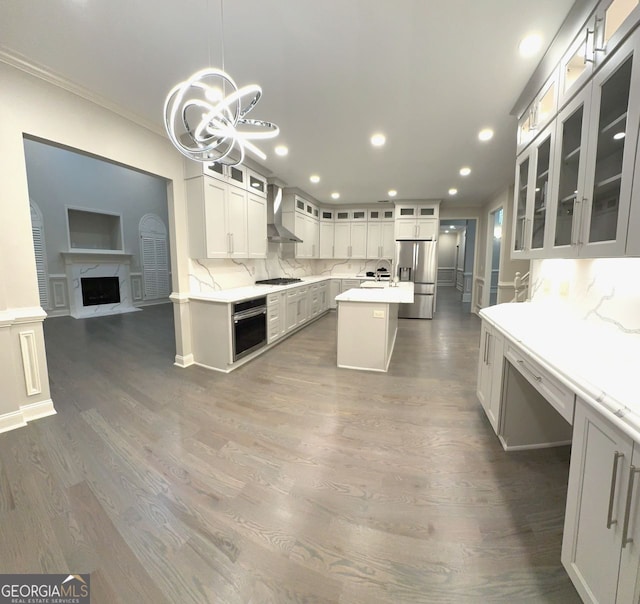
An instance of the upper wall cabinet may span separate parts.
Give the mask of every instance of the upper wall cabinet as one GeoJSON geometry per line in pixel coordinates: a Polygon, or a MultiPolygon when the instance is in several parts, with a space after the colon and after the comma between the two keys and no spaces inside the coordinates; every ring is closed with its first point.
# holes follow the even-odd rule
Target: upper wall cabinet
{"type": "MultiPolygon", "coordinates": [[[[611,53],[602,65],[595,68],[589,63],[590,76],[577,75],[574,84],[579,89],[562,108],[553,121],[517,158],[514,222],[514,246],[511,256],[525,258],[548,257],[609,257],[640,254],[640,249],[631,242],[634,231],[628,225],[640,226],[639,211],[632,192],[640,118],[640,29],[637,29],[611,53]],[[581,85],[576,84],[581,78],[585,78],[581,85]]],[[[567,83],[566,74],[561,77],[561,86],[567,83]]],[[[597,32],[591,31],[590,36],[597,42],[597,32]]],[[[640,191],[640,181],[635,179],[635,189],[640,191]]],[[[565,58],[576,49],[575,44],[565,58]]],[[[628,15],[636,14],[634,9],[628,15]]]]}
{"type": "Polygon", "coordinates": [[[597,65],[601,64],[620,44],[640,19],[640,0],[601,0],[596,11],[594,33],[594,60],[597,65]]]}
{"type": "Polygon", "coordinates": [[[514,215],[514,240],[513,257],[543,257],[545,244],[547,239],[548,213],[548,204],[552,173],[550,169],[552,162],[552,155],[554,148],[554,123],[544,130],[531,146],[518,158],[516,173],[516,211],[514,215]]]}
{"type": "Polygon", "coordinates": [[[517,145],[517,153],[520,154],[537,136],[554,117],[557,110],[558,98],[558,71],[556,70],[547,81],[522,117],[520,119],[518,124],[517,145]]]}

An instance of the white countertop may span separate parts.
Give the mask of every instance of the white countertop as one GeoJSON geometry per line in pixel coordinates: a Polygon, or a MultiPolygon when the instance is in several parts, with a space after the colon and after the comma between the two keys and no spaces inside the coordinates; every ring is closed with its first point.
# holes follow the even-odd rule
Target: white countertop
{"type": "Polygon", "coordinates": [[[339,302],[362,302],[385,303],[412,303],[414,300],[414,286],[413,282],[399,282],[397,287],[392,287],[389,282],[378,282],[383,288],[354,288],[340,294],[335,299],[339,302]]]}
{"type": "Polygon", "coordinates": [[[614,328],[585,321],[540,304],[533,303],[509,304],[489,307],[480,312],[481,317],[499,330],[502,334],[522,347],[537,361],[564,383],[574,392],[624,430],[631,437],[640,442],[640,375],[638,362],[640,358],[640,335],[628,334],[614,328]]]}
{"type": "Polygon", "coordinates": [[[321,275],[301,277],[302,281],[287,285],[254,285],[210,292],[211,293],[192,293],[188,294],[188,299],[221,303],[232,303],[278,292],[293,288],[317,283],[334,279],[355,279],[363,281],[374,281],[375,277],[369,277],[355,276],[352,274],[325,275],[321,275]]]}

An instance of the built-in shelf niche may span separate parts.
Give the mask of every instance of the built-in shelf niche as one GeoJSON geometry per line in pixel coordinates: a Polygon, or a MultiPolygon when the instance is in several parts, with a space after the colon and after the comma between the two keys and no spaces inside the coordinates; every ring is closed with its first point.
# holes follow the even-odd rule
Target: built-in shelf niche
{"type": "Polygon", "coordinates": [[[67,217],[69,237],[69,250],[95,250],[124,252],[123,243],[122,218],[120,214],[111,213],[75,208],[67,208],[67,217]]]}

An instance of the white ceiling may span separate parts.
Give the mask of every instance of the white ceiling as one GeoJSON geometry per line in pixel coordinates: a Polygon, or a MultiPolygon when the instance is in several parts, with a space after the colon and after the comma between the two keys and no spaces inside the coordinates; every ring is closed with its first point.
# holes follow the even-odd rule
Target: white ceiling
{"type": "Polygon", "coordinates": [[[572,0],[243,0],[227,0],[221,10],[220,0],[2,0],[0,7],[0,53],[19,56],[79,86],[161,132],[163,100],[171,87],[204,66],[221,66],[221,31],[224,35],[224,67],[240,86],[259,82],[264,95],[249,117],[276,122],[282,135],[259,146],[269,155],[264,165],[289,185],[300,187],[320,201],[331,203],[331,191],[340,191],[340,203],[363,203],[387,198],[387,189],[398,189],[398,199],[445,199],[448,205],[480,205],[513,180],[516,120],[509,113],[542,55],[522,60],[516,51],[520,39],[531,31],[539,31],[548,46],[572,5],[572,0]],[[374,150],[368,140],[376,130],[386,134],[387,145],[374,150]],[[479,143],[476,135],[482,127],[493,127],[496,136],[488,143],[479,143]],[[289,146],[289,155],[283,159],[272,152],[278,143],[289,146]],[[466,179],[457,173],[464,164],[473,169],[466,179]],[[313,172],[323,179],[315,186],[307,180],[313,172]],[[454,201],[446,193],[451,186],[460,190],[454,201]]]}

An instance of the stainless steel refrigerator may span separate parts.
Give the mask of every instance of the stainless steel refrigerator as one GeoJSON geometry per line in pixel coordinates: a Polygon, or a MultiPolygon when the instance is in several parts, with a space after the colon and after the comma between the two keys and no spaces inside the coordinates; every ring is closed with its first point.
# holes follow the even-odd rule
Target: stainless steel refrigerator
{"type": "Polygon", "coordinates": [[[410,304],[399,304],[399,318],[416,318],[431,319],[435,308],[437,265],[437,240],[397,240],[395,264],[398,277],[400,281],[414,281],[414,302],[410,304]]]}

